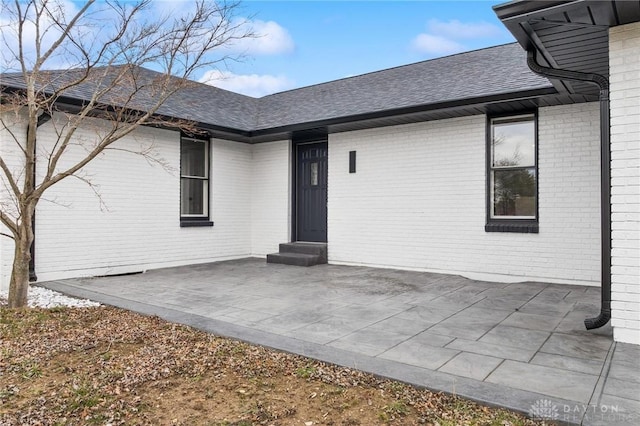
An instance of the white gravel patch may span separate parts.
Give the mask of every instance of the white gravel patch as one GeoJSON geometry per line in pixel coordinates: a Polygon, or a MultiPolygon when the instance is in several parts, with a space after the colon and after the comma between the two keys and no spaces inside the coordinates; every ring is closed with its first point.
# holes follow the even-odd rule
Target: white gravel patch
{"type": "MultiPolygon", "coordinates": [[[[30,286],[28,293],[28,306],[31,307],[50,308],[59,307],[93,307],[100,306],[100,303],[85,299],[79,299],[67,296],[61,293],[44,288],[30,286]]],[[[7,299],[8,294],[3,292],[4,293],[0,293],[0,299],[7,299]]]]}

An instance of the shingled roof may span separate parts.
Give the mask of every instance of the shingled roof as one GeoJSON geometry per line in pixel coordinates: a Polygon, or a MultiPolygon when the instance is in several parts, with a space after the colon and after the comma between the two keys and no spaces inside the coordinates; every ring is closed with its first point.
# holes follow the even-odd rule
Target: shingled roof
{"type": "MultiPolygon", "coordinates": [[[[553,87],[549,81],[532,73],[526,65],[526,54],[516,42],[412,64],[269,95],[261,98],[253,98],[200,83],[195,83],[175,94],[158,112],[172,117],[194,120],[207,125],[245,132],[277,128],[384,111],[392,112],[402,108],[434,105],[454,101],[467,100],[471,101],[494,95],[517,93],[540,89],[549,89],[553,87]]],[[[84,101],[95,88],[88,84],[69,91],[66,96],[84,101]]],[[[6,87],[24,87],[19,74],[1,74],[1,84],[6,87]]],[[[159,73],[141,68],[140,73],[150,80],[159,73]]],[[[51,74],[61,76],[74,70],[51,71],[51,74]]],[[[140,99],[139,107],[144,108],[144,99],[140,99]]]]}
{"type": "MultiPolygon", "coordinates": [[[[191,120],[234,130],[251,131],[255,125],[258,99],[246,96],[197,82],[191,82],[174,94],[159,108],[158,113],[169,117],[191,120]]],[[[80,101],[88,101],[94,93],[102,88],[108,90],[100,99],[101,103],[139,110],[146,110],[151,107],[154,95],[152,88],[154,79],[163,78],[163,74],[137,66],[120,65],[122,66],[100,67],[92,69],[89,77],[81,83],[63,91],[61,95],[65,98],[80,101]],[[126,87],[123,91],[121,85],[135,85],[139,88],[132,100],[128,98],[135,89],[126,87]],[[114,79],[119,79],[118,84],[111,88],[114,79]]],[[[43,71],[39,89],[46,93],[53,93],[76,79],[82,79],[86,71],[82,69],[43,71]]],[[[2,86],[23,89],[25,85],[22,73],[0,73],[0,82],[2,86]]]]}
{"type": "Polygon", "coordinates": [[[261,98],[257,129],[273,128],[288,125],[409,107],[444,103],[449,101],[480,98],[499,94],[519,92],[553,87],[548,80],[531,72],[526,63],[526,53],[517,43],[513,43],[425,61],[271,95],[261,98]]]}

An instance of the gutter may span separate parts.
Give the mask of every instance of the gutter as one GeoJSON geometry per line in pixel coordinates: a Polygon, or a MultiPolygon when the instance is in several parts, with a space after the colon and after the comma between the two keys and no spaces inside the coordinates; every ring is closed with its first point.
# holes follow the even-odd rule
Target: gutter
{"type": "Polygon", "coordinates": [[[610,160],[610,117],[609,94],[609,82],[607,78],[599,74],[552,68],[543,66],[537,63],[535,49],[527,50],[527,63],[530,69],[535,73],[548,78],[575,80],[596,84],[600,90],[599,96],[600,110],[600,143],[601,165],[601,309],[598,317],[585,319],[584,323],[587,330],[599,328],[607,324],[611,317],[611,204],[610,199],[611,195],[610,160]]]}
{"type": "Polygon", "coordinates": [[[295,132],[348,124],[415,114],[440,111],[479,105],[535,98],[547,95],[557,95],[558,91],[551,86],[542,88],[533,89],[517,92],[509,92],[447,101],[388,109],[364,113],[358,113],[311,121],[307,121],[291,124],[279,125],[275,127],[257,129],[250,132],[250,138],[265,136],[271,134],[277,134],[295,132]]]}
{"type": "MultiPolygon", "coordinates": [[[[384,110],[333,117],[311,121],[305,121],[279,125],[274,127],[251,129],[238,129],[201,122],[196,123],[199,128],[209,131],[212,135],[239,142],[252,144],[279,140],[289,138],[293,132],[302,131],[374,120],[380,120],[400,116],[409,116],[415,114],[448,110],[471,106],[481,107],[485,104],[523,100],[558,94],[556,89],[550,86],[514,92],[500,93],[418,105],[393,108],[384,110]]],[[[56,110],[71,113],[77,112],[82,106],[82,100],[69,97],[61,97],[56,100],[56,110]]],[[[8,86],[0,86],[1,90],[12,92],[22,90],[18,87],[8,86]]],[[[158,118],[165,119],[176,118],[166,115],[157,114],[158,118]]],[[[109,105],[102,105],[109,112],[109,105]]],[[[132,114],[138,111],[131,109],[132,114]]],[[[103,118],[99,114],[95,114],[99,118],[103,118]]],[[[176,128],[169,128],[170,131],[176,128]]]]}
{"type": "MultiPolygon", "coordinates": [[[[36,224],[36,213],[35,210],[32,219],[32,229],[34,234],[34,238],[31,245],[30,250],[31,258],[29,264],[29,281],[33,282],[37,281],[37,276],[35,272],[35,264],[36,242],[35,238],[36,224]]],[[[52,117],[47,113],[42,113],[38,118],[36,128],[36,135],[37,133],[37,128],[49,121],[52,117]]],[[[34,144],[34,161],[33,178],[34,186],[36,181],[36,158],[37,138],[34,144]]]]}

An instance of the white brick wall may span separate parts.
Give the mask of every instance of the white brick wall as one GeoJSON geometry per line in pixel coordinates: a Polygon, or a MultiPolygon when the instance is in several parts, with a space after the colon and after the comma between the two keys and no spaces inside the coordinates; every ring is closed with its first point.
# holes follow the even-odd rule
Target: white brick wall
{"type": "MultiPolygon", "coordinates": [[[[251,145],[215,139],[211,141],[210,212],[214,227],[179,228],[179,166],[180,152],[179,133],[142,127],[131,136],[119,142],[117,146],[135,150],[135,146],[154,144],[154,157],[164,159],[168,167],[150,164],[142,157],[120,151],[109,151],[86,167],[86,177],[96,184],[104,205],[86,184],[76,179],[68,179],[54,186],[41,202],[37,210],[37,273],[40,281],[64,278],[129,272],[169,266],[198,263],[256,255],[261,256],[278,250],[278,243],[289,241],[290,220],[289,195],[290,158],[288,141],[251,145]]],[[[8,290],[13,252],[13,242],[3,237],[0,241],[0,289],[8,290]]],[[[39,128],[38,143],[42,157],[52,142],[51,122],[39,128]]],[[[3,158],[18,167],[19,159],[5,133],[0,140],[3,158]]],[[[93,129],[79,132],[77,140],[92,138],[93,129]]],[[[66,157],[68,163],[83,153],[77,150],[66,157]]],[[[7,193],[2,190],[0,197],[6,199],[7,193]]]]}
{"type": "MultiPolygon", "coordinates": [[[[0,235],[0,290],[8,290],[13,259],[13,253],[14,249],[13,240],[5,236],[0,235]]],[[[0,126],[0,154],[2,158],[10,167],[14,176],[22,182],[20,178],[22,175],[21,171],[14,165],[19,157],[19,153],[11,136],[4,126],[0,126]]],[[[8,190],[8,184],[3,173],[0,173],[0,203],[4,209],[9,209],[10,212],[15,213],[14,204],[8,190]]],[[[26,134],[26,124],[22,123],[21,118],[10,114],[3,115],[3,122],[10,127],[12,132],[18,137],[26,134]]],[[[10,234],[10,231],[0,223],[0,233],[6,234],[10,234]]]]}
{"type": "MultiPolygon", "coordinates": [[[[207,262],[223,259],[245,257],[251,255],[251,218],[252,164],[251,145],[212,139],[212,171],[210,183],[212,227],[179,228],[179,164],[180,152],[179,133],[164,130],[141,128],[132,136],[118,142],[118,146],[130,148],[152,142],[157,156],[165,160],[171,170],[155,165],[150,165],[143,157],[117,150],[106,153],[86,168],[86,174],[97,186],[107,210],[100,211],[100,202],[87,185],[76,179],[70,178],[51,188],[39,205],[37,211],[37,261],[36,270],[40,281],[69,277],[128,272],[167,266],[207,262]]],[[[2,287],[7,288],[10,271],[10,261],[13,244],[5,238],[2,242],[2,287]]],[[[40,127],[37,146],[42,150],[51,145],[51,122],[40,127]]],[[[91,131],[84,131],[78,136],[91,138],[91,131]]],[[[66,159],[77,158],[78,150],[66,159]]]]}
{"type": "Polygon", "coordinates": [[[539,112],[539,192],[540,234],[485,233],[485,116],[477,116],[329,135],[329,175],[328,232],[330,262],[420,269],[464,274],[468,276],[507,280],[534,279],[558,282],[598,285],[600,280],[599,243],[599,159],[598,104],[588,104],[542,108],[539,112]],[[348,153],[357,150],[357,174],[348,174],[348,153]]]}
{"type": "Polygon", "coordinates": [[[252,255],[261,256],[278,251],[278,244],[290,241],[290,168],[290,141],[282,141],[252,145],[252,198],[251,219],[252,255]]]}
{"type": "MultiPolygon", "coordinates": [[[[330,135],[329,148],[329,261],[432,270],[486,278],[509,280],[532,279],[597,285],[599,281],[599,205],[598,104],[584,104],[540,109],[539,114],[540,234],[485,233],[485,116],[479,116],[330,135]],[[349,150],[358,150],[358,173],[348,174],[348,154],[349,150]]],[[[38,208],[37,270],[40,280],[121,272],[263,254],[276,251],[278,243],[290,240],[290,142],[282,141],[254,146],[219,140],[212,140],[211,219],[216,223],[213,228],[179,228],[179,138],[176,132],[145,128],[121,143],[129,146],[152,140],[158,153],[173,168],[173,172],[149,164],[142,158],[125,152],[110,152],[87,168],[110,210],[101,212],[99,202],[84,182],[68,180],[52,190],[38,208]]],[[[0,256],[4,285],[8,282],[12,247],[2,238],[0,256]]],[[[47,147],[47,123],[40,131],[39,147],[47,147]]],[[[628,293],[638,289],[621,278],[628,293]]]]}
{"type": "Polygon", "coordinates": [[[616,27],[610,29],[610,39],[609,52],[610,58],[611,114],[612,238],[612,324],[616,341],[640,344],[640,22],[616,27]]]}

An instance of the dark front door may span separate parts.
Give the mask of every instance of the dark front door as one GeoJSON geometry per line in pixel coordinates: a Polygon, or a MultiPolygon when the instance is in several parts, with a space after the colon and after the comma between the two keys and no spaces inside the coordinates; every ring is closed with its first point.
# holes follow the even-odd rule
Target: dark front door
{"type": "Polygon", "coordinates": [[[296,144],[296,162],[297,166],[296,177],[296,241],[327,242],[327,162],[328,152],[327,141],[317,143],[296,144]]]}

